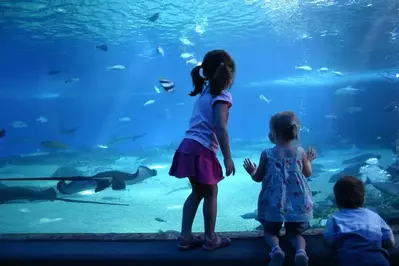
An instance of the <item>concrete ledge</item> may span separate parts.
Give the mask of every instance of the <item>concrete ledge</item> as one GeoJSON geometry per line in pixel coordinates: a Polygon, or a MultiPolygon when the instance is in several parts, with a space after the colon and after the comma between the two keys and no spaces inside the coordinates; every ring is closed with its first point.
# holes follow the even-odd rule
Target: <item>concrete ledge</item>
{"type": "MultiPolygon", "coordinates": [[[[268,251],[259,232],[247,232],[236,233],[223,233],[233,238],[233,242],[230,247],[214,252],[207,252],[200,249],[191,251],[182,252],[177,249],[177,240],[156,239],[163,234],[103,234],[83,234],[61,235],[57,234],[47,235],[47,239],[40,235],[25,235],[25,238],[20,235],[3,235],[0,242],[0,265],[31,265],[35,262],[41,265],[69,265],[74,264],[97,265],[150,265],[154,264],[161,265],[205,265],[210,266],[223,264],[228,265],[267,265],[268,251]],[[248,234],[254,234],[250,238],[248,234]],[[143,236],[139,240],[138,235],[143,236]]],[[[325,266],[334,265],[333,254],[324,245],[320,231],[312,230],[305,237],[308,244],[307,252],[310,258],[309,265],[316,265],[325,266]]],[[[283,235],[282,240],[282,247],[287,253],[286,265],[293,265],[293,251],[283,235]]],[[[391,265],[399,265],[399,248],[390,249],[391,259],[391,265]]],[[[399,235],[397,235],[397,243],[399,240],[399,235]]],[[[170,239],[174,238],[170,235],[170,239]]]]}

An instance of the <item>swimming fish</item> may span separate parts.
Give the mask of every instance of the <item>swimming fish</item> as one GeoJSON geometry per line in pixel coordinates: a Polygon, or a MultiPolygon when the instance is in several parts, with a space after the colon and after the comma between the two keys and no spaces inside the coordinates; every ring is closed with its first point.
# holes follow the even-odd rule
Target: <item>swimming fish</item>
{"type": "Polygon", "coordinates": [[[268,99],[262,94],[260,94],[259,97],[260,100],[266,102],[268,104],[272,101],[268,99]]]}
{"type": "Polygon", "coordinates": [[[25,128],[29,126],[24,122],[22,121],[14,121],[12,124],[13,128],[25,128]]]}
{"type": "Polygon", "coordinates": [[[95,178],[108,177],[112,177],[124,181],[126,185],[131,185],[141,183],[152,177],[157,176],[157,170],[155,169],[150,169],[149,167],[143,166],[139,166],[136,172],[134,173],[133,174],[119,171],[115,171],[113,170],[109,171],[101,172],[93,176],[95,178]]]}
{"type": "Polygon", "coordinates": [[[194,57],[194,54],[188,53],[182,53],[180,56],[181,58],[186,59],[194,57]]]}
{"type": "Polygon", "coordinates": [[[123,118],[119,118],[118,121],[121,122],[127,122],[131,121],[131,118],[127,117],[121,117],[123,118]]]}
{"type": "Polygon", "coordinates": [[[158,46],[157,49],[157,53],[162,56],[164,56],[165,53],[164,52],[163,48],[160,46],[158,46]]]}
{"type": "Polygon", "coordinates": [[[371,185],[382,193],[392,196],[398,197],[399,195],[399,184],[395,183],[385,182],[374,182],[369,179],[369,177],[367,177],[365,184],[369,184],[371,185]]]}
{"type": "Polygon", "coordinates": [[[156,13],[146,19],[151,22],[155,22],[157,19],[158,21],[158,19],[160,15],[159,11],[158,13],[156,13]]]}
{"type": "Polygon", "coordinates": [[[390,112],[394,112],[399,111],[399,105],[395,102],[393,102],[384,107],[384,111],[390,112]]]}
{"type": "Polygon", "coordinates": [[[96,45],[96,49],[106,52],[108,51],[108,47],[107,44],[99,44],[101,45],[96,45]]]}
{"type": "Polygon", "coordinates": [[[47,118],[43,117],[44,116],[39,116],[36,120],[37,122],[42,123],[47,123],[48,122],[47,118]]]}
{"type": "Polygon", "coordinates": [[[165,79],[160,79],[159,82],[160,84],[166,92],[173,92],[175,89],[175,85],[172,81],[165,79]]]}
{"type": "Polygon", "coordinates": [[[154,101],[156,100],[149,100],[145,102],[144,105],[145,106],[150,105],[156,102],[154,101]]]}
{"type": "Polygon", "coordinates": [[[6,130],[5,129],[1,129],[0,132],[0,138],[1,138],[5,137],[6,133],[6,130]]]}
{"type": "Polygon", "coordinates": [[[182,44],[185,45],[190,45],[191,46],[195,44],[193,43],[188,39],[186,37],[182,37],[179,39],[182,44]]]}
{"type": "Polygon", "coordinates": [[[350,114],[352,114],[363,111],[363,108],[359,106],[354,106],[347,108],[347,112],[350,114]]]}
{"type": "Polygon", "coordinates": [[[309,66],[305,65],[306,66],[295,66],[295,69],[299,70],[310,71],[313,69],[309,66]]]}
{"type": "Polygon", "coordinates": [[[13,203],[17,200],[40,201],[60,201],[77,203],[94,204],[100,204],[122,206],[129,206],[128,204],[112,203],[92,201],[80,200],[71,199],[63,198],[58,198],[56,189],[52,187],[46,188],[36,188],[38,187],[33,188],[17,186],[7,186],[0,183],[0,204],[13,203]]]}
{"type": "Polygon", "coordinates": [[[257,210],[255,210],[252,212],[246,213],[242,215],[240,215],[240,217],[246,220],[255,219],[257,216],[257,210]]]}
{"type": "Polygon", "coordinates": [[[60,129],[60,134],[73,134],[79,129],[77,128],[71,128],[67,129],[60,129]]]}
{"type": "Polygon", "coordinates": [[[154,90],[159,94],[161,93],[160,89],[156,86],[154,86],[154,90]]]}
{"type": "Polygon", "coordinates": [[[370,153],[366,153],[354,157],[350,159],[345,160],[341,163],[345,165],[350,164],[356,164],[361,163],[361,164],[365,162],[369,159],[371,158],[375,158],[378,160],[379,160],[383,157],[381,155],[376,153],[377,154],[370,153]]]}
{"type": "Polygon", "coordinates": [[[125,185],[119,183],[124,181],[121,181],[113,178],[109,179],[100,179],[89,181],[72,181],[67,183],[66,181],[62,180],[57,183],[57,189],[60,193],[65,194],[73,194],[88,190],[94,190],[96,193],[101,191],[109,187],[113,187],[114,190],[121,190],[125,188],[125,185]]]}
{"type": "Polygon", "coordinates": [[[42,147],[50,149],[60,149],[64,150],[68,149],[68,146],[62,143],[54,141],[42,141],[40,144],[42,147]]]}
{"type": "Polygon", "coordinates": [[[322,67],[318,69],[318,72],[327,72],[329,69],[326,67],[322,67]]]}
{"type": "Polygon", "coordinates": [[[107,70],[124,70],[125,68],[125,66],[121,65],[115,65],[113,66],[107,67],[107,70]]]}
{"type": "Polygon", "coordinates": [[[355,88],[351,86],[345,86],[347,87],[340,88],[335,91],[335,94],[338,95],[354,95],[358,92],[363,90],[361,89],[355,88]]]}
{"type": "Polygon", "coordinates": [[[194,58],[192,58],[188,60],[187,59],[186,64],[190,64],[197,65],[198,63],[198,61],[194,58]]]}
{"type": "Polygon", "coordinates": [[[62,71],[60,70],[51,70],[46,73],[49,75],[56,75],[60,73],[62,73],[62,71]]]}
{"type": "Polygon", "coordinates": [[[79,78],[75,77],[71,78],[70,78],[66,80],[65,79],[65,84],[67,84],[71,83],[71,84],[75,83],[79,81],[79,78]]]}
{"type": "Polygon", "coordinates": [[[154,219],[159,222],[166,223],[167,221],[161,218],[157,217],[154,219]]]}
{"type": "Polygon", "coordinates": [[[111,145],[116,144],[116,143],[128,140],[136,141],[135,140],[142,137],[146,135],[147,134],[138,134],[140,135],[135,135],[131,137],[118,137],[110,140],[106,145],[108,148],[111,145]]]}
{"type": "Polygon", "coordinates": [[[98,146],[97,144],[97,147],[102,149],[106,149],[109,147],[107,145],[103,145],[99,144],[98,146]]]}
{"type": "Polygon", "coordinates": [[[343,76],[343,73],[338,71],[332,71],[331,73],[337,76],[343,76]]]}
{"type": "Polygon", "coordinates": [[[335,115],[325,115],[325,118],[328,119],[337,119],[337,116],[335,115]]]}
{"type": "Polygon", "coordinates": [[[381,75],[381,76],[391,82],[395,82],[399,80],[399,74],[394,73],[390,72],[383,72],[379,74],[381,75]]]}

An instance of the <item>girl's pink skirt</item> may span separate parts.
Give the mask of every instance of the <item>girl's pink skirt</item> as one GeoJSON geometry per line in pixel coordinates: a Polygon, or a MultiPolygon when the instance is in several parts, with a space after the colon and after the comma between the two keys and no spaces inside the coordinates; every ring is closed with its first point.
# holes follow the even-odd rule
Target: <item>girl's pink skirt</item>
{"type": "Polygon", "coordinates": [[[194,140],[184,138],[174,155],[172,164],[169,173],[169,175],[179,178],[191,177],[199,183],[204,184],[213,185],[218,183],[224,178],[222,168],[214,152],[208,149],[198,142],[194,140]]]}

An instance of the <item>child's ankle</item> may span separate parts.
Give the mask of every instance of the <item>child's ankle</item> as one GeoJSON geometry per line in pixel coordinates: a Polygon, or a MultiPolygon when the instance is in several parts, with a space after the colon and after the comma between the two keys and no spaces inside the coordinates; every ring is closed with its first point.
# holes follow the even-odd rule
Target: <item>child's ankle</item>
{"type": "Polygon", "coordinates": [[[296,252],[296,254],[302,254],[307,255],[306,251],[303,249],[298,249],[296,252]]]}
{"type": "Polygon", "coordinates": [[[192,233],[184,233],[186,234],[181,233],[180,235],[180,239],[182,239],[186,241],[187,241],[191,240],[193,236],[192,237],[192,233]]]}
{"type": "Polygon", "coordinates": [[[275,246],[271,248],[271,253],[273,253],[277,251],[280,251],[281,249],[282,248],[278,245],[275,246]]]}
{"type": "Polygon", "coordinates": [[[215,239],[216,237],[217,239],[217,237],[216,233],[210,233],[212,234],[207,234],[206,233],[205,238],[207,241],[211,241],[215,239]]]}

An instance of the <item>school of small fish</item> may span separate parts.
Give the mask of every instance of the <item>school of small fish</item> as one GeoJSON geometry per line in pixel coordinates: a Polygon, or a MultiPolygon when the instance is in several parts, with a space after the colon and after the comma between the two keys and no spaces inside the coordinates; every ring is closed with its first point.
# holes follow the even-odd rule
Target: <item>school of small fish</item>
{"type": "MultiPolygon", "coordinates": [[[[196,55],[189,50],[196,44],[184,34],[179,39],[180,43],[183,47],[180,54],[180,58],[184,61],[186,65],[196,66],[202,64],[196,59],[196,55]]],[[[298,71],[307,72],[315,71],[321,75],[334,75],[340,77],[345,74],[325,66],[314,68],[309,65],[297,65],[293,68],[298,71]]],[[[171,93],[175,92],[175,83],[171,80],[164,78],[158,78],[158,85],[152,85],[156,94],[161,94],[162,92],[171,93]]],[[[361,88],[357,88],[353,86],[346,86],[335,90],[334,94],[340,96],[353,96],[360,92],[365,91],[361,88]]],[[[60,69],[54,69],[47,72],[48,76],[54,76],[68,74],[64,82],[66,84],[73,84],[80,81],[79,77],[75,76],[70,76],[67,72],[60,69]]],[[[46,148],[63,149],[67,149],[66,145],[55,141],[42,141],[41,146],[46,148]]],[[[207,22],[205,18],[203,21],[197,21],[194,29],[201,37],[206,31],[207,22]]],[[[116,72],[126,70],[126,66],[121,64],[105,66],[105,69],[111,72],[116,72]]],[[[362,106],[350,106],[343,110],[351,115],[363,111],[362,106]]],[[[383,108],[385,111],[399,113],[399,106],[395,101],[383,108]]],[[[23,121],[19,120],[12,122],[12,127],[16,129],[27,128],[28,124],[23,121]]],[[[104,53],[110,50],[108,44],[101,43],[94,46],[94,49],[104,53]]],[[[155,53],[162,58],[168,56],[164,48],[160,44],[156,46],[155,53]]],[[[149,23],[156,23],[161,17],[161,13],[158,12],[146,18],[149,23]]],[[[271,99],[260,93],[259,100],[267,105],[271,103],[271,99]]],[[[399,74],[385,73],[381,73],[382,76],[390,79],[395,78],[399,79],[399,74]]],[[[48,119],[43,116],[38,116],[35,121],[40,124],[48,123],[48,119]]],[[[156,103],[156,99],[149,99],[143,103],[143,107],[147,107],[156,103]]],[[[334,114],[326,114],[324,119],[331,120],[336,120],[338,117],[334,114]]],[[[124,123],[130,122],[131,118],[126,116],[118,119],[119,122],[124,123]]],[[[306,127],[301,127],[301,131],[309,133],[310,129],[306,127]]],[[[167,107],[164,113],[170,118],[170,111],[167,107]]],[[[110,145],[97,145],[98,148],[105,149],[110,145]]],[[[301,38],[311,38],[311,36],[304,34],[301,38]]],[[[63,134],[73,134],[76,129],[72,129],[71,133],[59,133],[63,134]]],[[[181,102],[175,104],[179,106],[185,105],[181,102]]],[[[2,133],[1,137],[5,137],[5,129],[2,133]]],[[[327,32],[321,32],[322,36],[327,34],[327,32]]],[[[397,36],[392,35],[394,39],[397,36]]],[[[301,104],[301,111],[303,109],[301,104]]]]}

